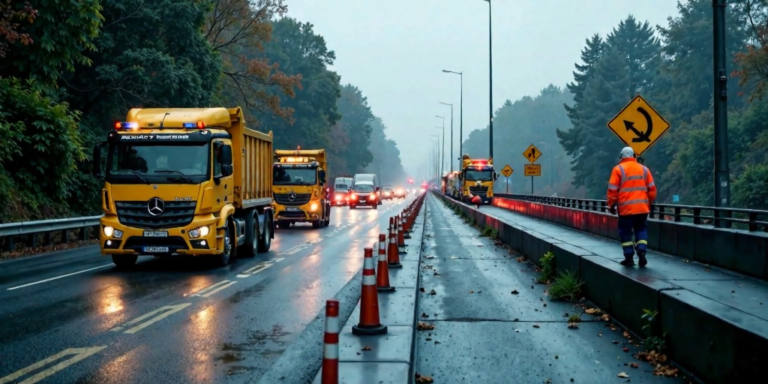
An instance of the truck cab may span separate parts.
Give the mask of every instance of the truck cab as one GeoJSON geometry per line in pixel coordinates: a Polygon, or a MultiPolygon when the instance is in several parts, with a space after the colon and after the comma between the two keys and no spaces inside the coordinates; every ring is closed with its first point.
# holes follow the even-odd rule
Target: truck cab
{"type": "Polygon", "coordinates": [[[461,201],[470,202],[474,196],[480,197],[482,204],[491,204],[493,196],[493,186],[495,181],[499,175],[494,171],[492,159],[471,159],[468,155],[464,155],[463,160],[462,169],[458,175],[460,184],[459,189],[461,192],[461,201]]]}
{"type": "Polygon", "coordinates": [[[327,166],[326,155],[324,149],[304,150],[299,147],[295,150],[276,150],[273,168],[273,179],[274,209],[277,223],[280,228],[288,228],[295,223],[310,222],[314,228],[327,227],[330,223],[330,189],[326,185],[327,166]]]}
{"type": "Polygon", "coordinates": [[[269,166],[272,149],[272,133],[267,134],[246,128],[242,108],[232,108],[183,108],[131,109],[124,121],[117,122],[105,142],[94,147],[92,173],[105,182],[101,195],[104,214],[100,221],[100,246],[102,255],[111,255],[114,263],[121,268],[133,266],[140,255],[162,256],[183,255],[212,257],[220,266],[227,265],[234,256],[252,257],[258,252],[268,252],[273,237],[271,174],[269,166]],[[106,147],[106,171],[102,173],[102,147],[106,147]]]}

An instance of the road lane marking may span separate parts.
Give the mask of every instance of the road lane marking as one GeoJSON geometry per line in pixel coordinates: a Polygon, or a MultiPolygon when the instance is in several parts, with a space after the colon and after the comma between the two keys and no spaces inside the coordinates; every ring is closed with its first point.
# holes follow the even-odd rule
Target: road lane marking
{"type": "Polygon", "coordinates": [[[110,330],[112,332],[121,332],[129,334],[134,334],[143,329],[191,305],[191,303],[181,303],[181,304],[166,306],[159,308],[126,323],[125,325],[116,327],[110,330]],[[130,329],[123,331],[126,327],[131,327],[130,329]]]}
{"type": "Polygon", "coordinates": [[[211,290],[215,289],[220,286],[225,284],[230,281],[228,280],[224,280],[219,282],[205,288],[191,295],[192,296],[201,296],[211,290]]]}
{"type": "Polygon", "coordinates": [[[274,261],[275,262],[282,262],[280,261],[284,260],[284,258],[277,258],[273,259],[274,261]]]}
{"type": "Polygon", "coordinates": [[[18,286],[6,289],[9,290],[13,290],[26,287],[43,283],[63,278],[90,271],[107,267],[115,265],[113,264],[104,265],[97,267],[91,268],[63,275],[47,279],[18,286]]]}
{"type": "Polygon", "coordinates": [[[71,348],[67,349],[22,369],[0,379],[0,384],[4,384],[9,383],[21,377],[45,366],[66,356],[75,355],[68,359],[60,362],[54,366],[50,367],[23,381],[19,384],[32,384],[40,381],[104,349],[107,346],[96,346],[98,347],[76,348],[71,348]]]}
{"type": "Polygon", "coordinates": [[[218,287],[214,289],[203,294],[198,294],[198,296],[206,297],[206,298],[211,296],[237,283],[238,282],[234,281],[225,280],[226,284],[221,285],[218,287]]]}

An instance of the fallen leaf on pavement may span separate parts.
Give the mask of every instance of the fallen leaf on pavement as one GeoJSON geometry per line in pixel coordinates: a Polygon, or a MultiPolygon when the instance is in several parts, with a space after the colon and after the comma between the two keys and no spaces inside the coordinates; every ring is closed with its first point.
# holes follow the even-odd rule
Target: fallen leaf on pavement
{"type": "Polygon", "coordinates": [[[611,325],[610,328],[611,331],[616,331],[619,329],[611,325]]]}
{"type": "Polygon", "coordinates": [[[536,328],[540,328],[540,325],[536,324],[533,324],[533,327],[536,328]]]}
{"type": "Polygon", "coordinates": [[[372,348],[366,345],[361,349],[364,351],[370,351],[371,349],[372,348]]]}
{"type": "Polygon", "coordinates": [[[418,322],[417,328],[419,329],[417,330],[431,330],[435,329],[435,327],[434,325],[422,322],[418,322]]]}
{"type": "Polygon", "coordinates": [[[422,287],[418,290],[420,290],[420,292],[425,292],[425,288],[422,287]]]}
{"type": "Polygon", "coordinates": [[[606,322],[610,321],[610,316],[608,314],[604,314],[600,317],[601,319],[602,320],[606,322]]]}
{"type": "Polygon", "coordinates": [[[469,293],[472,294],[475,292],[472,290],[470,290],[469,293]]]}
{"type": "Polygon", "coordinates": [[[617,376],[621,378],[629,378],[629,375],[624,372],[620,372],[617,376]]]}
{"type": "Polygon", "coordinates": [[[625,338],[629,338],[632,336],[626,331],[625,332],[624,330],[623,335],[625,338]]]}
{"type": "Polygon", "coordinates": [[[629,366],[636,369],[639,367],[639,364],[632,362],[634,363],[630,363],[629,366]]]}
{"type": "Polygon", "coordinates": [[[601,337],[604,335],[602,333],[598,333],[598,336],[601,337]]]}
{"type": "Polygon", "coordinates": [[[626,353],[629,352],[629,348],[625,347],[624,349],[623,347],[623,351],[626,353]]]}
{"type": "Polygon", "coordinates": [[[429,316],[428,314],[424,313],[422,313],[421,317],[426,318],[430,317],[429,316]]]}
{"type": "Polygon", "coordinates": [[[416,383],[433,383],[433,381],[432,377],[424,375],[420,375],[419,373],[416,373],[415,376],[416,383]]]}
{"type": "Polygon", "coordinates": [[[525,257],[524,257],[520,256],[522,257],[517,257],[516,260],[518,262],[524,262],[526,261],[525,257]]]}
{"type": "Polygon", "coordinates": [[[612,343],[615,344],[619,344],[619,341],[615,340],[613,340],[612,343]]]}
{"type": "Polygon", "coordinates": [[[433,288],[430,292],[430,295],[436,295],[436,292],[433,288]]]}
{"type": "Polygon", "coordinates": [[[579,323],[575,322],[569,322],[568,324],[568,328],[572,329],[576,329],[579,328],[579,323]]]}
{"type": "Polygon", "coordinates": [[[591,315],[597,315],[601,314],[601,311],[599,309],[595,308],[589,308],[585,310],[585,313],[591,315]]]}
{"type": "Polygon", "coordinates": [[[516,290],[512,290],[514,291],[511,291],[511,295],[512,294],[516,295],[520,293],[516,290]]]}

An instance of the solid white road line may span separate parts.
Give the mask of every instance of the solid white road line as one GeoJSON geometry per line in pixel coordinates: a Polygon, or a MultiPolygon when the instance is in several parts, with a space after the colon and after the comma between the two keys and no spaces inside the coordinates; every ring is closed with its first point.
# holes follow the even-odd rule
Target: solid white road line
{"type": "Polygon", "coordinates": [[[115,264],[108,264],[97,267],[92,268],[71,273],[51,278],[18,286],[6,289],[9,290],[13,290],[31,286],[51,281],[79,274],[86,272],[111,266],[115,264]]]}

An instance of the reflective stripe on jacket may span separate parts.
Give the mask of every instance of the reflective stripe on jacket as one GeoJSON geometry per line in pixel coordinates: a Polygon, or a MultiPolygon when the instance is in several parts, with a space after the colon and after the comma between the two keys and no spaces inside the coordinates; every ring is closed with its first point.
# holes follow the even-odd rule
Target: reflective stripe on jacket
{"type": "Polygon", "coordinates": [[[657,193],[655,183],[651,173],[648,168],[640,164],[633,158],[621,159],[621,163],[614,167],[610,179],[607,193],[608,207],[618,204],[618,211],[619,215],[628,215],[650,213],[650,205],[656,198],[657,193]]]}

